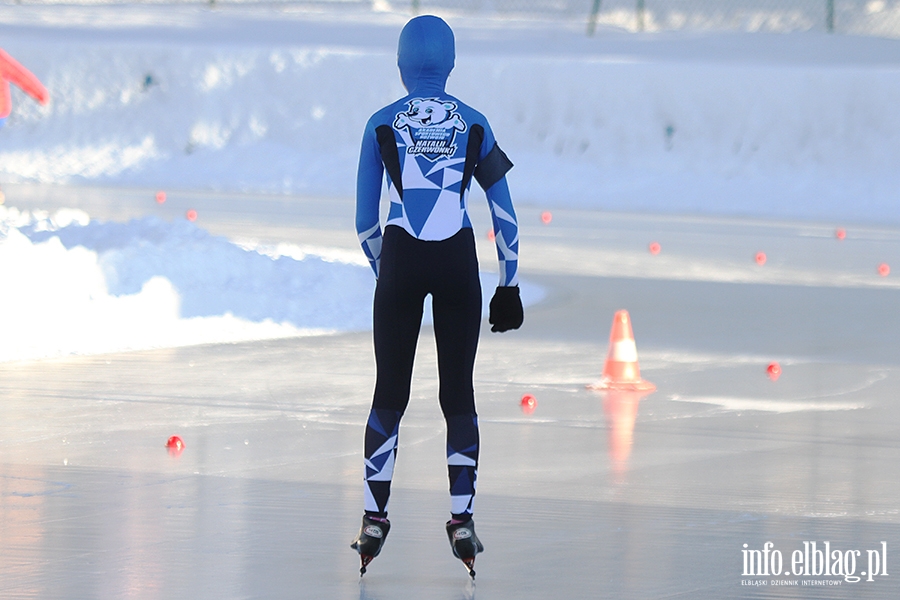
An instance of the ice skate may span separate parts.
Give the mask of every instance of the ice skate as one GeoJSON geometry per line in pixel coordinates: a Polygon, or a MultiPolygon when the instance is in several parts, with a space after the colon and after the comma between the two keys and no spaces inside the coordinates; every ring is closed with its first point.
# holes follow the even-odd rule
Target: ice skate
{"type": "Polygon", "coordinates": [[[364,575],[367,569],[367,565],[379,554],[390,529],[390,522],[386,519],[382,521],[364,515],[363,518],[361,528],[357,537],[351,544],[351,548],[358,551],[361,561],[360,576],[364,575]]]}
{"type": "Polygon", "coordinates": [[[467,569],[471,578],[474,579],[475,575],[474,566],[476,555],[485,549],[475,533],[473,519],[467,521],[462,523],[457,523],[447,522],[446,527],[453,554],[463,562],[467,569]]]}

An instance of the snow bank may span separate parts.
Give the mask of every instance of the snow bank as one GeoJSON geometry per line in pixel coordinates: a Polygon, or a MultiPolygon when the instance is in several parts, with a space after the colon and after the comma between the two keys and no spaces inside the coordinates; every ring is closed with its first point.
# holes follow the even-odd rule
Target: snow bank
{"type": "Polygon", "coordinates": [[[66,355],[313,335],[338,330],[366,329],[370,326],[373,279],[367,266],[331,262],[309,255],[300,260],[282,256],[275,258],[241,248],[222,238],[215,237],[187,222],[170,223],[151,217],[123,224],[93,222],[81,211],[63,210],[51,215],[26,213],[0,206],[0,329],[0,362],[66,355]]]}

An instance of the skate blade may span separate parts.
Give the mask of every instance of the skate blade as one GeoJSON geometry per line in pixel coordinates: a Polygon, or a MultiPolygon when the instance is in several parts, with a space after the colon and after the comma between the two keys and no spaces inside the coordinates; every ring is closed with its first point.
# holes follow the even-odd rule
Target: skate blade
{"type": "Polygon", "coordinates": [[[470,577],[474,580],[476,574],[474,570],[475,558],[461,559],[468,571],[470,577]]]}
{"type": "Polygon", "coordinates": [[[374,557],[372,556],[360,554],[361,563],[360,574],[360,578],[367,572],[367,568],[368,564],[372,561],[374,557]]]}

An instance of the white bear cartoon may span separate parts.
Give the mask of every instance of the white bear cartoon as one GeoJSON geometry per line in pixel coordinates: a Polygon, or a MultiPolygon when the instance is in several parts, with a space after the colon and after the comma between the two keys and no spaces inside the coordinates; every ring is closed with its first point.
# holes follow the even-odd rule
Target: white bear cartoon
{"type": "Polygon", "coordinates": [[[447,129],[454,129],[461,132],[465,132],[467,127],[459,114],[453,112],[457,107],[455,103],[447,101],[441,101],[436,98],[417,98],[409,101],[409,111],[397,114],[393,127],[400,130],[405,127],[419,128],[423,127],[447,129]]]}

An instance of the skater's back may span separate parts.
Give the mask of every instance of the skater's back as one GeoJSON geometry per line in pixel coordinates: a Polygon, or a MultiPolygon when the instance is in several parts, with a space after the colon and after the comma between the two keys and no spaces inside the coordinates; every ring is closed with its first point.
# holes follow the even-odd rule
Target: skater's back
{"type": "Polygon", "coordinates": [[[487,192],[498,235],[496,239],[501,266],[501,286],[516,286],[517,232],[512,204],[504,176],[513,165],[496,143],[488,121],[482,114],[446,92],[446,84],[455,61],[455,43],[451,29],[440,18],[424,16],[413,20],[402,31],[398,46],[398,67],[408,95],[376,112],[367,123],[362,143],[357,184],[357,230],[378,275],[378,252],[369,252],[366,242],[374,233],[380,237],[378,210],[383,172],[387,169],[390,209],[385,226],[398,225],[417,239],[433,241],[447,239],[463,228],[472,228],[467,209],[468,194],[473,176],[487,192]]]}

